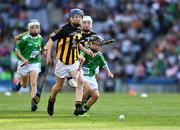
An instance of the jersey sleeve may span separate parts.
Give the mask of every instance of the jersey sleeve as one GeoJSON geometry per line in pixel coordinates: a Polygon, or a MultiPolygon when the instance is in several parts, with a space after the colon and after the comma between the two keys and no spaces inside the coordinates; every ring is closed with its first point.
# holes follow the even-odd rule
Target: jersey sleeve
{"type": "MultiPolygon", "coordinates": [[[[17,40],[21,40],[24,35],[28,34],[28,32],[24,32],[22,33],[21,33],[15,36],[14,38],[17,40]]],[[[16,43],[18,43],[17,41],[16,43]]]]}
{"type": "Polygon", "coordinates": [[[107,63],[103,55],[101,53],[100,55],[101,60],[100,67],[106,66],[104,65],[107,65],[107,63]]]}
{"type": "Polygon", "coordinates": [[[55,40],[60,39],[64,37],[64,29],[62,28],[60,28],[56,30],[50,34],[50,38],[54,41],[57,41],[55,40]]]}
{"type": "Polygon", "coordinates": [[[20,47],[24,44],[25,41],[22,39],[18,41],[15,47],[15,51],[16,50],[20,51],[20,47]]]}

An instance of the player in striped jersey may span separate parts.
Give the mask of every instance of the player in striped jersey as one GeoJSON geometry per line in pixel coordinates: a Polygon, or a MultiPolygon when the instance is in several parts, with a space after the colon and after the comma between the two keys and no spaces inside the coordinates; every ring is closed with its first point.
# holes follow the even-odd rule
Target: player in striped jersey
{"type": "MultiPolygon", "coordinates": [[[[45,47],[47,50],[47,55],[46,60],[47,64],[51,61],[50,55],[54,41],[57,41],[56,55],[57,61],[55,67],[56,82],[53,86],[51,90],[51,94],[49,99],[48,101],[48,105],[47,110],[48,114],[52,116],[54,113],[54,105],[56,98],[57,93],[60,91],[63,86],[65,79],[69,74],[74,78],[76,78],[76,77],[80,63],[79,61],[80,55],[79,49],[83,50],[86,54],[93,55],[92,51],[85,49],[82,45],[77,42],[80,41],[82,36],[80,28],[80,24],[81,24],[84,13],[82,10],[78,9],[71,9],[70,14],[70,22],[69,22],[63,26],[52,33],[51,34],[49,39],[45,47]]],[[[76,107],[74,113],[76,115],[83,114],[82,106],[81,101],[82,103],[83,87],[83,82],[79,82],[81,81],[79,80],[77,89],[76,87],[75,96],[76,100],[75,107],[76,107]]]]}

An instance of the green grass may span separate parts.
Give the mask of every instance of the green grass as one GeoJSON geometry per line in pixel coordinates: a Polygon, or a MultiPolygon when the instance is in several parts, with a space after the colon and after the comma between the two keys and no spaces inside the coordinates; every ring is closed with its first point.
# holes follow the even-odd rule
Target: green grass
{"type": "Polygon", "coordinates": [[[13,93],[13,95],[8,97],[1,93],[0,94],[0,130],[59,130],[63,129],[64,130],[176,130],[180,129],[180,95],[176,94],[150,94],[148,98],[142,98],[138,96],[132,97],[125,94],[115,94],[109,93],[105,94],[101,94],[101,96],[97,103],[93,106],[89,112],[90,116],[88,117],[77,117],[73,115],[74,107],[74,93],[62,93],[58,94],[57,101],[55,105],[55,111],[54,116],[50,117],[46,112],[47,102],[49,95],[43,93],[41,102],[40,102],[38,112],[30,112],[30,95],[28,94],[18,95],[17,93],[13,93]],[[124,121],[120,121],[117,117],[121,114],[124,114],[126,118],[124,121]]]}

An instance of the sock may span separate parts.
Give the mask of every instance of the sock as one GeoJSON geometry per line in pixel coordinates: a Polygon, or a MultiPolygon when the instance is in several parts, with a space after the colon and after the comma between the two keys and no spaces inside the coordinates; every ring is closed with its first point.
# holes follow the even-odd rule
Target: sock
{"type": "Polygon", "coordinates": [[[49,100],[52,102],[55,102],[57,100],[55,99],[54,99],[50,96],[49,100]]]}
{"type": "Polygon", "coordinates": [[[84,104],[83,107],[85,109],[88,111],[90,107],[86,104],[84,104]]]}
{"type": "Polygon", "coordinates": [[[80,101],[76,101],[76,105],[75,103],[76,109],[78,107],[82,107],[82,102],[80,101]]]}

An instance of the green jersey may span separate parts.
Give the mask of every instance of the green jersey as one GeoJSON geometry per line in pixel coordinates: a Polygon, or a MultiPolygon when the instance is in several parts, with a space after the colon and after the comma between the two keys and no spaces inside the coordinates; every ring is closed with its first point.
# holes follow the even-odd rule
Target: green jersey
{"type": "Polygon", "coordinates": [[[106,64],[107,66],[107,63],[104,57],[101,52],[99,52],[95,53],[95,57],[93,57],[83,52],[81,52],[81,56],[82,54],[85,58],[85,62],[84,62],[82,67],[83,71],[83,74],[87,76],[94,76],[96,72],[96,68],[105,66],[106,64]]]}
{"type": "MultiPolygon", "coordinates": [[[[42,39],[41,35],[37,35],[36,37],[32,37],[29,33],[25,33],[19,40],[17,44],[16,43],[16,47],[15,49],[19,51],[20,51],[20,52],[24,58],[28,59],[34,55],[36,52],[41,50],[41,47],[43,39],[42,39]]],[[[38,56],[29,61],[31,63],[40,63],[40,59],[38,56]]]]}

